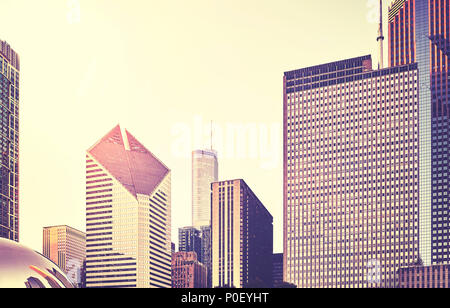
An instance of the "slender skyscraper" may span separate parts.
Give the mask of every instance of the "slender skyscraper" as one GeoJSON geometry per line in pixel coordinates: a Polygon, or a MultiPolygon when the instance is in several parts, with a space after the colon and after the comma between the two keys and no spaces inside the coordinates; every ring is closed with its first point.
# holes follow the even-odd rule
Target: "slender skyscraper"
{"type": "Polygon", "coordinates": [[[417,62],[419,74],[420,116],[420,170],[419,174],[420,190],[420,253],[425,265],[450,262],[450,141],[450,110],[449,106],[450,90],[449,62],[450,48],[450,0],[394,0],[389,9],[389,62],[391,66],[406,64],[417,62]]]}
{"type": "Polygon", "coordinates": [[[87,267],[86,282],[88,288],[108,287],[171,288],[171,174],[169,169],[127,131],[117,126],[86,152],[86,193],[87,267]]]}
{"type": "Polygon", "coordinates": [[[57,264],[68,276],[74,284],[81,286],[82,284],[83,268],[86,256],[86,234],[83,232],[68,226],[54,226],[52,227],[45,227],[43,231],[43,255],[45,256],[57,264]]]}
{"type": "Polygon", "coordinates": [[[20,60],[18,54],[12,49],[8,43],[0,40],[0,148],[1,152],[0,159],[0,237],[6,238],[15,241],[19,241],[19,96],[19,88],[20,60]]]}
{"type": "Polygon", "coordinates": [[[273,219],[271,215],[244,181],[239,180],[216,182],[212,184],[212,249],[213,287],[234,287],[238,288],[249,287],[272,287],[273,224],[273,219]]]}
{"type": "Polygon", "coordinates": [[[192,221],[195,228],[200,229],[201,227],[210,225],[211,213],[210,186],[212,182],[218,181],[218,165],[217,152],[213,150],[197,150],[192,152],[192,221]]]}
{"type": "Polygon", "coordinates": [[[395,276],[399,267],[414,263],[419,257],[419,93],[417,63],[373,71],[371,56],[355,58],[292,71],[284,73],[284,280],[300,287],[395,287],[395,276]]]}

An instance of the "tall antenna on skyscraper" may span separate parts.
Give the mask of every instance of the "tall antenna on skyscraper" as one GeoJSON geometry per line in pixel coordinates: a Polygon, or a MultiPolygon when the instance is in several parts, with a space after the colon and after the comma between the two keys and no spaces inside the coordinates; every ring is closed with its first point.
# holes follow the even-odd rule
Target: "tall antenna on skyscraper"
{"type": "Polygon", "coordinates": [[[380,0],[380,17],[378,33],[377,41],[379,42],[379,69],[383,69],[384,67],[383,60],[384,56],[383,49],[384,42],[383,29],[383,9],[382,0],[380,0]]]}

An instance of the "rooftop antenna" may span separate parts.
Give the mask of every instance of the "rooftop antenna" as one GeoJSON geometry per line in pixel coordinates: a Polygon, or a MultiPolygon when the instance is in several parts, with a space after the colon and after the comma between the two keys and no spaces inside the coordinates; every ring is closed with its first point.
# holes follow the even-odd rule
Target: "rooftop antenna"
{"type": "Polygon", "coordinates": [[[382,0],[380,0],[380,17],[378,33],[377,42],[379,42],[379,63],[378,67],[379,69],[383,69],[384,67],[383,58],[384,60],[383,47],[384,43],[383,28],[383,11],[382,0]]]}

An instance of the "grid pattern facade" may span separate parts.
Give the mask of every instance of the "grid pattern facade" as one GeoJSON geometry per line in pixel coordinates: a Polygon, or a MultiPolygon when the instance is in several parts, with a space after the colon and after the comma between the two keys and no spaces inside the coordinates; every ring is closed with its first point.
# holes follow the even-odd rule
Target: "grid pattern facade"
{"type": "Polygon", "coordinates": [[[66,226],[54,226],[52,227],[45,227],[43,230],[43,255],[45,256],[57,264],[68,276],[72,281],[74,283],[80,286],[82,282],[82,269],[85,261],[86,249],[86,234],[76,229],[66,226]]]}
{"type": "Polygon", "coordinates": [[[418,205],[419,191],[418,181],[419,165],[419,97],[417,64],[372,71],[370,55],[284,73],[284,280],[300,287],[395,287],[395,273],[399,267],[413,263],[419,256],[419,209],[418,205]]]}
{"type": "Polygon", "coordinates": [[[172,288],[207,288],[207,270],[206,266],[200,263],[197,259],[197,254],[194,252],[178,252],[172,255],[172,288]]]}
{"type": "Polygon", "coordinates": [[[211,183],[212,195],[212,264],[213,272],[212,279],[213,287],[231,287],[242,288],[258,283],[268,287],[272,286],[273,218],[264,206],[243,180],[226,181],[211,183]]]}
{"type": "Polygon", "coordinates": [[[19,241],[19,101],[20,85],[19,81],[20,69],[20,62],[18,54],[5,42],[0,40],[0,152],[1,150],[0,161],[0,237],[16,241],[19,241]]]}
{"type": "Polygon", "coordinates": [[[210,186],[212,182],[218,181],[218,163],[216,150],[197,150],[192,152],[192,220],[193,226],[199,229],[203,226],[209,226],[211,218],[210,201],[210,186]]]}
{"type": "Polygon", "coordinates": [[[450,53],[450,0],[395,0],[389,10],[390,47],[389,60],[391,65],[407,64],[417,61],[419,70],[420,96],[420,230],[420,247],[422,259],[426,265],[450,262],[450,223],[448,219],[449,215],[450,171],[450,147],[449,143],[450,131],[449,97],[450,93],[450,81],[448,73],[448,57],[450,53]]]}
{"type": "Polygon", "coordinates": [[[185,227],[179,229],[179,251],[182,252],[189,252],[193,251],[198,255],[196,256],[201,256],[201,243],[200,231],[193,227],[185,227]]]}
{"type": "Polygon", "coordinates": [[[88,288],[124,288],[128,287],[149,288],[171,288],[171,192],[170,171],[131,135],[117,126],[86,153],[86,229],[87,233],[86,258],[86,284],[88,288]]]}
{"type": "Polygon", "coordinates": [[[400,288],[450,288],[450,265],[444,265],[440,265],[426,266],[415,266],[407,267],[399,269],[399,273],[398,278],[399,279],[398,286],[400,288]]]}

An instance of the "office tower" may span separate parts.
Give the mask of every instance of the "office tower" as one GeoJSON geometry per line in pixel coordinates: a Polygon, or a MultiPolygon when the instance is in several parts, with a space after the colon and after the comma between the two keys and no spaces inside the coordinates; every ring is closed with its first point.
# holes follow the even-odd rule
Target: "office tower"
{"type": "Polygon", "coordinates": [[[68,226],[62,225],[60,226],[44,227],[43,232],[43,255],[50,259],[55,263],[66,273],[73,283],[81,287],[82,285],[82,270],[86,255],[86,234],[83,232],[68,226]]]}
{"type": "Polygon", "coordinates": [[[205,266],[197,260],[197,254],[194,252],[176,252],[172,257],[172,288],[207,288],[207,270],[205,266]]]}
{"type": "Polygon", "coordinates": [[[182,228],[179,228],[179,251],[182,252],[189,252],[193,251],[196,252],[197,256],[201,256],[201,242],[200,231],[193,227],[186,227],[182,228]]]}
{"type": "Polygon", "coordinates": [[[407,267],[403,267],[399,269],[398,278],[398,288],[450,288],[450,265],[443,264],[430,266],[424,266],[419,264],[407,267]]]}
{"type": "Polygon", "coordinates": [[[0,147],[1,151],[0,180],[0,237],[16,241],[19,241],[19,101],[20,85],[19,81],[20,69],[20,62],[19,55],[4,41],[0,40],[0,135],[0,147]]]}
{"type": "Polygon", "coordinates": [[[287,72],[284,75],[284,280],[300,287],[394,287],[397,268],[413,263],[419,258],[419,182],[419,96],[417,63],[373,71],[371,56],[355,58],[287,72]]]}
{"type": "Polygon", "coordinates": [[[275,253],[277,254],[273,254],[272,263],[272,273],[273,281],[272,286],[275,287],[282,285],[284,281],[283,280],[283,253],[275,253]]]}
{"type": "Polygon", "coordinates": [[[86,197],[87,265],[86,283],[88,288],[105,287],[171,288],[171,172],[167,167],[126,130],[117,125],[86,152],[86,197]]]}
{"type": "Polygon", "coordinates": [[[192,222],[194,227],[198,229],[202,226],[206,226],[210,225],[211,207],[210,196],[210,186],[212,182],[218,181],[218,167],[217,152],[213,150],[197,150],[192,152],[192,222]]]}
{"type": "Polygon", "coordinates": [[[173,255],[176,251],[176,247],[175,243],[172,242],[171,245],[171,254],[173,255]]]}
{"type": "Polygon", "coordinates": [[[450,41],[450,0],[395,0],[389,8],[389,62],[391,66],[417,62],[419,75],[419,94],[420,160],[419,180],[420,184],[420,254],[425,265],[435,264],[450,261],[450,221],[448,220],[450,207],[449,195],[450,191],[450,143],[450,123],[449,104],[450,90],[449,67],[450,41]]]}
{"type": "Polygon", "coordinates": [[[202,226],[201,229],[201,249],[200,262],[206,266],[207,270],[207,287],[210,288],[212,287],[212,260],[211,251],[212,247],[211,246],[211,226],[202,226]]]}
{"type": "Polygon", "coordinates": [[[213,287],[270,287],[272,283],[273,224],[273,219],[271,215],[244,181],[239,179],[235,180],[216,182],[212,184],[212,249],[213,287]]]}

